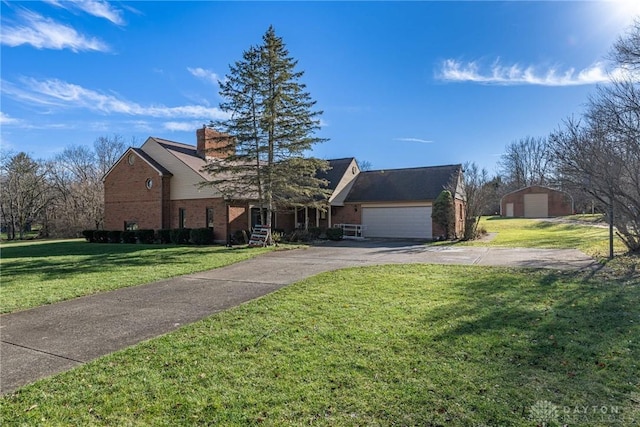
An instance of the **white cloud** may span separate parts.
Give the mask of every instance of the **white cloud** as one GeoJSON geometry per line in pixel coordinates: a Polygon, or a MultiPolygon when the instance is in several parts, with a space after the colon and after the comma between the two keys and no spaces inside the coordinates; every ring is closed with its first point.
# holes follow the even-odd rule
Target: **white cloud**
{"type": "Polygon", "coordinates": [[[182,122],[174,121],[171,121],[163,123],[163,128],[170,131],[186,131],[191,132],[197,129],[202,127],[205,123],[196,121],[182,122]]]}
{"type": "Polygon", "coordinates": [[[395,138],[396,141],[407,142],[412,142],[428,144],[433,143],[433,141],[419,138],[395,138]]]}
{"type": "Polygon", "coordinates": [[[219,77],[216,73],[199,67],[195,68],[188,67],[187,70],[194,76],[211,83],[218,85],[219,77]]]}
{"type": "Polygon", "coordinates": [[[14,118],[13,118],[6,114],[2,112],[0,112],[0,125],[12,125],[19,124],[21,120],[14,118]]]}
{"type": "Polygon", "coordinates": [[[3,90],[6,95],[29,104],[73,108],[82,108],[107,114],[122,114],[134,116],[143,116],[161,118],[189,118],[209,120],[214,119],[227,118],[227,114],[218,109],[197,105],[189,105],[170,107],[159,105],[144,106],[113,94],[106,94],[56,79],[38,80],[31,78],[23,78],[21,82],[23,86],[19,87],[10,82],[2,81],[3,90]]]}
{"type": "Polygon", "coordinates": [[[104,18],[117,25],[124,25],[125,22],[122,16],[122,11],[112,7],[110,3],[100,0],[75,0],[69,1],[47,0],[47,3],[61,8],[68,9],[74,8],[79,9],[86,13],[99,18],[104,18]]]}
{"type": "Polygon", "coordinates": [[[69,49],[75,52],[82,51],[100,51],[105,52],[109,51],[109,46],[102,41],[96,38],[88,38],[81,34],[71,27],[61,24],[32,11],[26,10],[22,10],[18,14],[22,22],[18,24],[3,22],[2,31],[1,43],[13,47],[19,46],[25,44],[31,45],[38,49],[69,49]]]}
{"type": "Polygon", "coordinates": [[[590,66],[578,71],[574,68],[563,70],[552,68],[540,70],[533,66],[523,67],[518,64],[508,65],[503,65],[498,61],[494,62],[490,68],[482,70],[478,63],[474,61],[465,63],[452,59],[448,59],[443,62],[438,78],[446,81],[504,85],[526,85],[559,86],[589,85],[609,82],[612,76],[618,75],[623,71],[617,70],[608,71],[603,62],[597,62],[590,66]]]}

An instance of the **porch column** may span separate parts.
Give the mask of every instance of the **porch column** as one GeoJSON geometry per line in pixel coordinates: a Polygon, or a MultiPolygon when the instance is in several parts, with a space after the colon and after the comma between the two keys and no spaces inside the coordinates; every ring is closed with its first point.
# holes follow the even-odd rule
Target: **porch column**
{"type": "Polygon", "coordinates": [[[308,208],[306,205],[304,209],[305,215],[305,227],[304,225],[305,230],[308,230],[309,226],[309,221],[308,208]]]}
{"type": "Polygon", "coordinates": [[[328,221],[328,228],[332,228],[332,220],[331,213],[332,209],[330,204],[327,209],[328,209],[328,217],[327,215],[328,221]]]}
{"type": "Polygon", "coordinates": [[[315,208],[316,226],[316,228],[319,228],[320,226],[320,210],[317,208],[315,208]]]}

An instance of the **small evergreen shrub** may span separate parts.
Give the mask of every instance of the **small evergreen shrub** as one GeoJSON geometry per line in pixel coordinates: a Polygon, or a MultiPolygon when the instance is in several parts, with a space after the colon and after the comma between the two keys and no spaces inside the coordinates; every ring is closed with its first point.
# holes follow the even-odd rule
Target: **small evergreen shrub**
{"type": "Polygon", "coordinates": [[[83,237],[85,238],[87,242],[95,242],[94,233],[97,230],[83,230],[82,233],[83,237]]]}
{"type": "Polygon", "coordinates": [[[171,229],[158,229],[156,233],[156,237],[158,241],[162,244],[168,244],[172,242],[171,239],[171,229]]]}
{"type": "Polygon", "coordinates": [[[231,237],[231,244],[248,244],[251,233],[245,230],[236,230],[231,237]]]}
{"type": "Polygon", "coordinates": [[[107,231],[107,239],[108,243],[121,243],[121,239],[122,231],[120,230],[111,230],[107,231]]]}
{"type": "Polygon", "coordinates": [[[172,243],[177,244],[188,244],[189,242],[190,233],[191,229],[187,228],[178,228],[176,229],[172,229],[170,233],[170,238],[172,243]]]}
{"type": "Polygon", "coordinates": [[[122,240],[123,243],[127,243],[131,244],[132,243],[136,243],[136,235],[135,231],[131,230],[127,230],[123,231],[121,236],[122,240]]]}
{"type": "Polygon", "coordinates": [[[343,236],[343,232],[342,228],[328,228],[326,231],[326,235],[329,240],[338,241],[338,240],[342,240],[343,236]]]}
{"type": "Polygon", "coordinates": [[[324,231],[323,228],[319,227],[310,227],[308,230],[310,238],[314,240],[318,239],[324,231]]]}
{"type": "Polygon", "coordinates": [[[107,243],[108,241],[108,231],[106,230],[95,230],[93,234],[94,238],[95,243],[107,243]]]}
{"type": "Polygon", "coordinates": [[[146,244],[150,244],[154,243],[155,233],[156,232],[152,229],[139,229],[134,231],[137,239],[138,243],[146,244]]]}
{"type": "Polygon", "coordinates": [[[213,229],[209,228],[198,228],[190,230],[190,242],[196,245],[206,245],[213,244],[214,234],[213,229]]]}

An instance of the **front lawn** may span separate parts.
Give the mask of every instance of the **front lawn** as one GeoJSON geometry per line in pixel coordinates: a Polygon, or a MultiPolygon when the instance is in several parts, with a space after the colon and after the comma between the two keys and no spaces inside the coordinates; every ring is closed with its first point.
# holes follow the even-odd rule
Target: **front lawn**
{"type": "Polygon", "coordinates": [[[640,424],[640,282],[605,281],[578,273],[491,268],[470,266],[395,265],[351,269],[321,274],[254,301],[48,379],[29,385],[0,400],[3,425],[313,425],[530,426],[543,425],[600,426],[624,426],[640,424]]]}
{"type": "Polygon", "coordinates": [[[88,243],[81,240],[71,240],[57,241],[52,240],[8,243],[1,246],[0,271],[0,312],[5,313],[51,303],[98,292],[147,283],[162,279],[220,267],[252,257],[270,250],[269,248],[228,248],[220,246],[192,246],[88,243]]]}

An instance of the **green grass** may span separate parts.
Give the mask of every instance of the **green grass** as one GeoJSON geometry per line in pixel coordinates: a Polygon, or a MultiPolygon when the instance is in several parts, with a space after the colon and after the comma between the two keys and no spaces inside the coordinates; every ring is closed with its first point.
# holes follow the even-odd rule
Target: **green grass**
{"type": "Polygon", "coordinates": [[[3,425],[239,425],[309,425],[534,426],[542,423],[531,419],[531,406],[545,399],[560,408],[558,422],[549,425],[594,426],[636,426],[640,421],[640,283],[607,281],[574,273],[459,266],[404,265],[357,268],[322,274],[241,306],[48,379],[29,385],[0,400],[3,425]],[[604,420],[599,412],[574,413],[582,407],[608,407],[613,416],[604,420]]]}
{"type": "Polygon", "coordinates": [[[147,283],[166,278],[220,267],[252,257],[270,250],[269,248],[229,248],[218,246],[189,246],[126,244],[97,244],[76,240],[52,241],[7,242],[1,246],[0,312],[11,312],[99,292],[147,283]]]}
{"type": "MultiPolygon", "coordinates": [[[[494,239],[488,242],[480,241],[466,242],[465,244],[473,245],[492,246],[542,248],[569,249],[578,249],[594,257],[606,256],[608,252],[609,233],[607,228],[588,225],[519,218],[482,217],[479,227],[490,233],[497,233],[494,239]]],[[[614,249],[617,254],[625,253],[626,249],[621,241],[615,236],[614,249]]]]}

